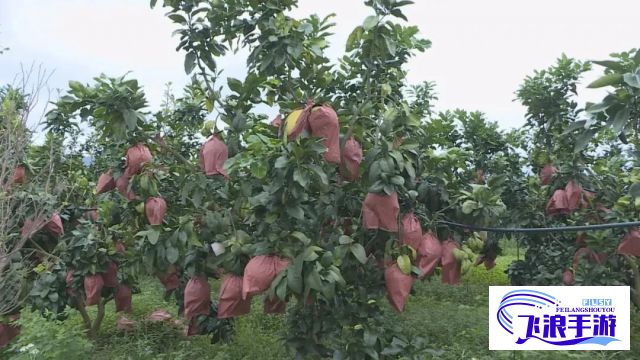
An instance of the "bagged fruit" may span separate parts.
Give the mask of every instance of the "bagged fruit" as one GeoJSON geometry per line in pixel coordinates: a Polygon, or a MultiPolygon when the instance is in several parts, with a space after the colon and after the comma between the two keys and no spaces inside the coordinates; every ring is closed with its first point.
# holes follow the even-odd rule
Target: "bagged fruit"
{"type": "Polygon", "coordinates": [[[112,261],[108,265],[106,272],[100,274],[102,275],[104,287],[111,288],[116,288],[118,285],[118,267],[116,263],[112,261]]]}
{"type": "Polygon", "coordinates": [[[56,236],[60,236],[64,235],[64,229],[62,224],[62,220],[58,212],[54,212],[51,217],[50,221],[46,224],[46,228],[52,235],[56,236]]]}
{"type": "Polygon", "coordinates": [[[363,225],[365,229],[378,229],[391,232],[396,232],[398,229],[397,219],[399,211],[399,207],[397,193],[395,191],[390,195],[382,194],[368,193],[363,204],[363,225]]]}
{"type": "Polygon", "coordinates": [[[461,274],[461,265],[455,258],[454,253],[454,249],[459,249],[459,244],[453,240],[449,239],[442,244],[442,255],[441,259],[442,269],[442,282],[448,284],[454,285],[459,283],[461,274]]]}
{"type": "Polygon", "coordinates": [[[116,323],[116,326],[117,330],[122,331],[130,331],[134,330],[135,322],[131,320],[124,316],[120,316],[122,317],[119,317],[116,323]]]}
{"type": "Polygon", "coordinates": [[[138,174],[144,165],[146,163],[150,162],[153,158],[149,149],[145,144],[139,143],[132,147],[127,150],[126,157],[126,162],[125,175],[130,178],[132,176],[138,174]]]}
{"type": "Polygon", "coordinates": [[[228,157],[228,148],[215,134],[205,143],[203,145],[200,152],[200,164],[203,171],[207,176],[220,175],[227,177],[227,174],[224,168],[224,164],[228,157]]]}
{"type": "Polygon", "coordinates": [[[132,310],[132,291],[130,287],[125,285],[120,285],[117,290],[114,297],[115,302],[116,312],[123,312],[130,313],[132,310]]]}
{"type": "Polygon", "coordinates": [[[184,314],[187,319],[190,319],[198,315],[208,315],[210,306],[210,286],[206,278],[197,276],[193,276],[188,282],[185,288],[184,295],[184,314]]]}
{"type": "Polygon", "coordinates": [[[406,245],[410,246],[414,249],[417,250],[420,246],[422,242],[422,230],[421,225],[418,219],[412,211],[404,215],[402,219],[401,224],[399,235],[399,240],[402,245],[406,245]]]}
{"type": "Polygon", "coordinates": [[[169,312],[168,312],[164,310],[161,309],[153,311],[149,316],[148,319],[151,322],[162,322],[170,320],[172,316],[169,312]]]}
{"type": "Polygon", "coordinates": [[[619,244],[617,249],[617,253],[621,255],[627,255],[631,256],[640,257],[640,229],[634,227],[628,234],[624,236],[623,240],[619,244]]]}
{"type": "Polygon", "coordinates": [[[96,187],[96,194],[101,194],[112,190],[116,188],[116,183],[113,177],[112,178],[111,170],[108,171],[100,175],[96,187]]]}
{"type": "Polygon", "coordinates": [[[565,190],[566,195],[567,199],[567,203],[569,210],[573,211],[579,207],[582,199],[582,187],[573,180],[566,185],[565,190]]]}
{"type": "Polygon", "coordinates": [[[429,231],[422,236],[422,240],[417,252],[418,252],[417,266],[422,272],[420,279],[430,276],[438,265],[439,265],[442,254],[442,246],[440,242],[433,233],[429,231]]]}
{"type": "Polygon", "coordinates": [[[567,269],[563,272],[563,284],[566,286],[570,286],[574,285],[575,282],[573,273],[571,270],[567,269]]]}
{"type": "Polygon", "coordinates": [[[554,193],[548,202],[546,207],[546,211],[548,215],[569,214],[570,212],[568,201],[565,190],[559,189],[554,192],[554,193]]]}
{"type": "Polygon", "coordinates": [[[166,214],[167,206],[165,200],[161,197],[152,197],[146,200],[144,211],[145,209],[145,214],[148,221],[151,225],[161,225],[166,214]]]}
{"type": "Polygon", "coordinates": [[[555,175],[557,171],[557,170],[554,166],[550,164],[546,164],[541,170],[539,175],[540,183],[543,185],[547,185],[551,184],[552,180],[555,175]]]}
{"type": "Polygon", "coordinates": [[[15,167],[12,178],[11,183],[14,184],[24,184],[26,181],[26,170],[24,166],[23,165],[19,165],[15,167]]]}
{"type": "Polygon", "coordinates": [[[403,273],[396,263],[386,269],[384,274],[388,300],[392,307],[398,312],[402,312],[406,303],[407,298],[411,290],[414,280],[412,276],[403,273]]]}
{"type": "Polygon", "coordinates": [[[294,141],[304,131],[310,132],[310,128],[308,119],[313,106],[313,102],[308,102],[304,108],[295,110],[290,114],[287,117],[285,121],[285,128],[287,132],[287,137],[288,141],[294,141]]]}
{"type": "Polygon", "coordinates": [[[346,180],[351,182],[355,181],[359,178],[360,166],[363,159],[363,153],[362,148],[359,142],[352,138],[346,140],[342,154],[342,159],[345,165],[340,167],[340,173],[342,177],[346,180]]]}
{"type": "Polygon", "coordinates": [[[179,278],[175,266],[171,265],[168,269],[166,273],[156,275],[165,288],[166,291],[175,290],[179,285],[179,278]]]}
{"type": "Polygon", "coordinates": [[[260,255],[250,259],[244,270],[242,290],[242,299],[248,299],[255,295],[262,293],[268,289],[273,281],[279,273],[287,267],[289,263],[288,260],[280,258],[276,256],[268,255],[260,255]]]}
{"type": "Polygon", "coordinates": [[[323,105],[318,107],[314,107],[309,115],[308,120],[312,136],[319,137],[324,139],[324,144],[327,149],[324,155],[325,160],[330,163],[339,164],[341,160],[340,159],[339,130],[339,123],[337,114],[331,106],[327,105],[323,105]]]}
{"type": "Polygon", "coordinates": [[[243,293],[242,289],[243,285],[243,278],[229,273],[222,281],[219,293],[218,312],[217,317],[221,319],[226,318],[234,317],[250,313],[251,299],[243,299],[243,293]]]}
{"type": "Polygon", "coordinates": [[[133,192],[128,190],[129,184],[129,179],[126,175],[122,174],[116,181],[116,187],[121,194],[128,200],[131,201],[136,199],[137,197],[133,192]]]}
{"type": "Polygon", "coordinates": [[[85,295],[86,298],[85,303],[88,306],[97,305],[100,301],[101,297],[101,293],[104,286],[103,277],[99,274],[95,274],[93,275],[86,275],[84,279],[84,283],[85,295]]]}

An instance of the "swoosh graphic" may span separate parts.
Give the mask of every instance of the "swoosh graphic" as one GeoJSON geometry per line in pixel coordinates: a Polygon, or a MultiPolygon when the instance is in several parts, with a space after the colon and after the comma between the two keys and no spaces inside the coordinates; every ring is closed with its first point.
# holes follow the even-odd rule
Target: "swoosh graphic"
{"type": "Polygon", "coordinates": [[[610,337],[589,337],[573,339],[570,339],[562,341],[550,341],[540,338],[536,336],[532,336],[524,339],[520,338],[519,337],[515,344],[522,344],[526,342],[531,339],[536,339],[552,345],[563,346],[567,346],[581,344],[595,344],[605,346],[612,342],[616,341],[620,341],[619,339],[610,337]]]}
{"type": "Polygon", "coordinates": [[[547,297],[553,300],[557,300],[556,298],[546,293],[534,290],[524,289],[517,289],[519,290],[514,290],[506,294],[505,295],[502,299],[503,300],[508,296],[514,293],[523,291],[527,291],[533,293],[542,295],[547,297]]]}
{"type": "Polygon", "coordinates": [[[499,323],[503,328],[504,329],[511,334],[513,334],[513,332],[506,327],[502,322],[500,318],[500,314],[503,309],[510,306],[519,305],[534,307],[535,307],[535,305],[528,303],[508,303],[510,304],[503,305],[499,308],[496,315],[499,323]]]}
{"type": "Polygon", "coordinates": [[[505,302],[505,300],[517,296],[524,296],[537,298],[548,302],[551,304],[555,305],[556,303],[553,301],[546,298],[542,296],[532,294],[528,294],[524,293],[525,294],[514,294],[507,296],[502,299],[501,304],[505,302]]]}

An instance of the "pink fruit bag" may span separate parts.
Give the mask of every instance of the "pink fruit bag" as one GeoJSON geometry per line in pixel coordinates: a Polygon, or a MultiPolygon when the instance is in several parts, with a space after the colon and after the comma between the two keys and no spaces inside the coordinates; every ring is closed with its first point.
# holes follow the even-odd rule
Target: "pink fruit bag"
{"type": "Polygon", "coordinates": [[[145,207],[145,214],[149,224],[154,225],[161,225],[164,219],[166,213],[167,207],[165,200],[161,197],[152,197],[146,200],[145,207]]]}
{"type": "Polygon", "coordinates": [[[460,263],[456,260],[452,250],[459,248],[459,244],[452,240],[448,240],[443,243],[442,249],[442,255],[441,259],[442,267],[442,283],[454,285],[459,283],[461,275],[460,263]]]}
{"type": "Polygon", "coordinates": [[[315,137],[319,137],[324,139],[324,144],[327,149],[326,153],[324,155],[325,160],[330,163],[338,164],[341,162],[340,158],[339,135],[339,122],[337,114],[331,106],[327,105],[321,105],[323,106],[313,108],[308,119],[311,131],[311,135],[315,137]]]}
{"type": "Polygon", "coordinates": [[[132,310],[132,291],[130,287],[125,285],[120,285],[117,290],[114,299],[115,300],[116,312],[123,312],[130,313],[132,310]]]}
{"type": "Polygon", "coordinates": [[[422,241],[418,249],[418,257],[417,266],[422,272],[420,279],[430,276],[438,265],[439,265],[442,254],[442,246],[440,242],[433,233],[429,231],[422,236],[422,241]]]}
{"type": "Polygon", "coordinates": [[[101,297],[101,293],[104,286],[103,277],[99,274],[85,276],[84,281],[85,296],[86,298],[85,302],[87,306],[97,305],[100,301],[101,297]]]}
{"type": "Polygon", "coordinates": [[[410,246],[416,250],[420,247],[423,238],[421,225],[418,219],[412,211],[404,215],[402,219],[401,224],[399,235],[399,239],[401,244],[410,246]]]}
{"type": "Polygon", "coordinates": [[[224,168],[224,164],[228,157],[228,147],[216,136],[212,136],[202,147],[200,153],[200,163],[202,169],[206,176],[219,175],[228,176],[224,168]]]}
{"type": "Polygon", "coordinates": [[[243,299],[242,295],[243,277],[230,274],[224,278],[220,287],[219,295],[218,312],[217,317],[221,319],[234,317],[247,314],[250,312],[251,303],[251,299],[243,299]]]}
{"type": "Polygon", "coordinates": [[[342,159],[345,165],[340,167],[340,173],[342,178],[348,181],[352,182],[356,181],[359,177],[360,165],[363,159],[363,153],[362,148],[359,142],[352,138],[346,140],[342,154],[342,159]]]}
{"type": "Polygon", "coordinates": [[[554,193],[547,203],[546,208],[547,215],[569,214],[570,212],[568,201],[565,190],[559,189],[554,192],[554,193]]]}
{"type": "Polygon", "coordinates": [[[627,255],[631,256],[640,257],[640,229],[634,228],[628,234],[624,236],[623,240],[619,244],[617,249],[617,253],[621,255],[627,255]]]}
{"type": "Polygon", "coordinates": [[[390,232],[397,232],[398,230],[397,218],[399,213],[399,207],[397,193],[395,191],[390,195],[382,194],[368,193],[363,204],[363,226],[367,229],[378,229],[390,232]]]}
{"type": "Polygon", "coordinates": [[[145,164],[152,161],[153,158],[149,149],[145,144],[139,143],[132,147],[127,150],[126,157],[126,164],[125,175],[128,177],[138,174],[144,165],[145,164]]]}
{"type": "Polygon", "coordinates": [[[108,170],[108,171],[100,175],[96,187],[96,194],[101,194],[112,190],[116,188],[116,183],[111,174],[111,170],[108,170]]]}
{"type": "Polygon", "coordinates": [[[110,288],[114,288],[118,287],[118,267],[116,263],[111,261],[108,265],[106,272],[102,273],[101,274],[103,281],[104,287],[110,288]]]}
{"type": "Polygon", "coordinates": [[[185,318],[190,319],[193,317],[200,315],[208,315],[210,310],[210,286],[208,282],[204,277],[195,276],[190,279],[185,288],[184,297],[184,312],[185,318]]]}
{"type": "Polygon", "coordinates": [[[401,312],[403,311],[414,281],[412,276],[404,274],[400,269],[396,263],[386,269],[384,274],[388,300],[391,305],[396,311],[401,312]]]}
{"type": "Polygon", "coordinates": [[[242,292],[242,299],[248,299],[255,295],[260,294],[267,290],[278,274],[288,266],[288,260],[279,258],[280,257],[269,255],[260,255],[250,259],[244,270],[242,292]]]}

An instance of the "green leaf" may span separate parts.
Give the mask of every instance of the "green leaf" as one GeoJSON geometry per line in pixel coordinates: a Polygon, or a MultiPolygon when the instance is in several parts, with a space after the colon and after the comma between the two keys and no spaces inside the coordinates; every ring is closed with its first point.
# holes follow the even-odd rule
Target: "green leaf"
{"type": "Polygon", "coordinates": [[[181,15],[179,14],[171,14],[167,16],[173,21],[182,25],[183,25],[187,24],[187,20],[181,15]]]}
{"type": "Polygon", "coordinates": [[[328,179],[327,175],[321,167],[317,165],[313,164],[311,165],[309,165],[309,170],[310,169],[317,174],[319,178],[323,185],[328,185],[328,179]]]}
{"type": "Polygon", "coordinates": [[[401,186],[404,185],[405,181],[403,177],[396,175],[391,178],[391,181],[393,184],[401,186]]]}
{"type": "Polygon", "coordinates": [[[288,54],[292,56],[294,59],[298,59],[301,56],[303,48],[301,43],[294,43],[296,44],[287,46],[287,50],[288,54]]]}
{"type": "Polygon", "coordinates": [[[597,113],[602,112],[606,110],[613,105],[611,102],[607,102],[603,101],[604,102],[593,104],[591,104],[586,107],[586,112],[591,113],[597,113]]]}
{"type": "Polygon", "coordinates": [[[286,271],[282,271],[276,278],[273,282],[277,284],[275,291],[276,296],[281,300],[286,300],[287,286],[288,282],[286,281],[282,281],[283,276],[288,272],[286,271]]]}
{"type": "Polygon", "coordinates": [[[68,84],[71,89],[76,92],[80,92],[84,90],[84,87],[80,82],[71,80],[68,84]]]}
{"type": "Polygon", "coordinates": [[[304,218],[304,213],[303,209],[299,206],[288,206],[286,209],[287,214],[294,218],[299,220],[303,220],[304,218]]]}
{"type": "Polygon", "coordinates": [[[288,160],[286,156],[282,156],[278,158],[277,157],[275,164],[275,168],[279,169],[282,168],[286,167],[288,160]]]}
{"type": "Polygon", "coordinates": [[[366,253],[364,248],[361,244],[357,243],[353,243],[350,247],[351,252],[356,258],[360,263],[364,264],[367,262],[367,258],[366,253]]]}
{"type": "Polygon", "coordinates": [[[350,244],[354,241],[353,240],[350,236],[345,235],[341,235],[339,238],[339,244],[341,245],[345,245],[350,244]]]}
{"type": "Polygon", "coordinates": [[[411,271],[411,263],[410,259],[408,255],[400,255],[402,256],[398,256],[397,261],[398,266],[403,273],[407,275],[410,275],[411,271]]]}
{"type": "Polygon", "coordinates": [[[364,19],[363,28],[366,31],[368,31],[374,28],[378,24],[379,20],[378,16],[376,15],[371,15],[364,19]]]}
{"type": "Polygon", "coordinates": [[[192,72],[195,67],[196,63],[196,54],[193,52],[188,52],[185,57],[184,64],[185,73],[188,75],[192,72]]]}
{"type": "Polygon", "coordinates": [[[582,133],[576,137],[575,147],[574,151],[579,151],[584,150],[595,135],[596,134],[596,130],[595,129],[591,129],[582,133]]]}
{"type": "Polygon", "coordinates": [[[316,269],[315,268],[309,273],[308,273],[305,279],[305,284],[308,288],[320,291],[321,289],[322,291],[322,281],[320,276],[316,269]]]}
{"type": "Polygon", "coordinates": [[[630,113],[630,111],[628,107],[623,107],[625,108],[620,109],[613,118],[613,120],[611,124],[612,131],[617,135],[618,134],[623,130],[629,119],[630,113]]]}
{"type": "Polygon", "coordinates": [[[363,27],[359,26],[352,31],[347,40],[346,47],[346,52],[350,52],[356,48],[356,44],[361,40],[363,32],[363,27]]]}
{"type": "Polygon", "coordinates": [[[129,130],[134,130],[137,126],[137,119],[138,119],[136,111],[129,109],[124,109],[126,110],[122,110],[122,114],[125,121],[126,125],[129,130]]]}
{"type": "Polygon", "coordinates": [[[293,179],[304,188],[306,188],[309,182],[309,180],[305,173],[299,168],[295,168],[293,175],[293,179]]]}
{"type": "Polygon", "coordinates": [[[365,329],[363,337],[364,342],[365,346],[370,347],[374,347],[377,341],[377,334],[376,336],[373,332],[372,334],[368,329],[365,329]]]}
{"type": "Polygon", "coordinates": [[[396,52],[396,49],[397,45],[395,40],[385,36],[384,38],[386,46],[388,51],[391,56],[395,56],[396,52]]]}
{"type": "Polygon", "coordinates": [[[158,241],[160,233],[158,230],[154,229],[151,229],[147,234],[147,239],[149,240],[150,244],[155,245],[159,242],[158,241]]]}
{"type": "Polygon", "coordinates": [[[287,282],[288,286],[294,293],[301,294],[303,291],[302,270],[303,264],[303,259],[300,255],[294,259],[292,264],[288,267],[287,272],[287,282]]]}
{"type": "Polygon", "coordinates": [[[305,249],[303,253],[304,261],[306,262],[310,262],[314,261],[319,258],[319,256],[316,251],[322,251],[322,248],[320,248],[316,246],[310,246],[306,248],[305,249]]]}
{"type": "Polygon", "coordinates": [[[251,174],[255,177],[259,179],[263,179],[266,177],[268,170],[266,164],[263,162],[254,162],[250,168],[251,174]]]}
{"type": "Polygon", "coordinates": [[[628,85],[636,88],[640,88],[640,73],[626,73],[628,74],[624,74],[624,80],[628,85]]]}
{"type": "Polygon", "coordinates": [[[243,88],[243,84],[240,80],[233,78],[227,78],[227,82],[229,89],[237,93],[242,93],[243,88]]]}
{"type": "Polygon", "coordinates": [[[622,72],[625,70],[623,64],[620,63],[615,61],[608,60],[604,60],[602,61],[592,61],[592,63],[602,66],[615,71],[622,72]]]}
{"type": "Polygon", "coordinates": [[[177,261],[179,257],[179,250],[173,247],[168,247],[166,250],[166,255],[167,261],[171,264],[175,264],[177,261]]]}
{"type": "Polygon", "coordinates": [[[311,241],[304,233],[297,231],[295,231],[290,234],[290,235],[295,238],[302,242],[304,245],[308,245],[312,242],[311,241]]]}
{"type": "Polygon", "coordinates": [[[639,198],[640,196],[640,183],[635,183],[631,185],[629,189],[629,195],[634,198],[639,198]]]}
{"type": "Polygon", "coordinates": [[[472,212],[478,208],[478,205],[476,201],[470,200],[468,200],[464,202],[462,206],[462,212],[467,215],[472,213],[472,212]]]}
{"type": "Polygon", "coordinates": [[[589,88],[599,88],[619,84],[622,82],[623,78],[622,74],[615,73],[613,74],[608,74],[603,76],[597,80],[596,80],[587,86],[589,88]]]}

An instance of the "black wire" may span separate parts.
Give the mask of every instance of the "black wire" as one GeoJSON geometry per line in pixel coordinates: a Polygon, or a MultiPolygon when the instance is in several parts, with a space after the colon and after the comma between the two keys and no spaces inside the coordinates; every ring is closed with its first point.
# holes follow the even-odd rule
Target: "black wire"
{"type": "Polygon", "coordinates": [[[462,224],[454,222],[441,220],[443,221],[438,221],[438,223],[450,226],[473,230],[504,233],[538,233],[561,232],[568,232],[585,231],[615,228],[623,228],[636,227],[640,226],[640,221],[623,223],[598,224],[594,225],[572,226],[557,227],[537,228],[503,228],[485,227],[473,225],[462,224]]]}

